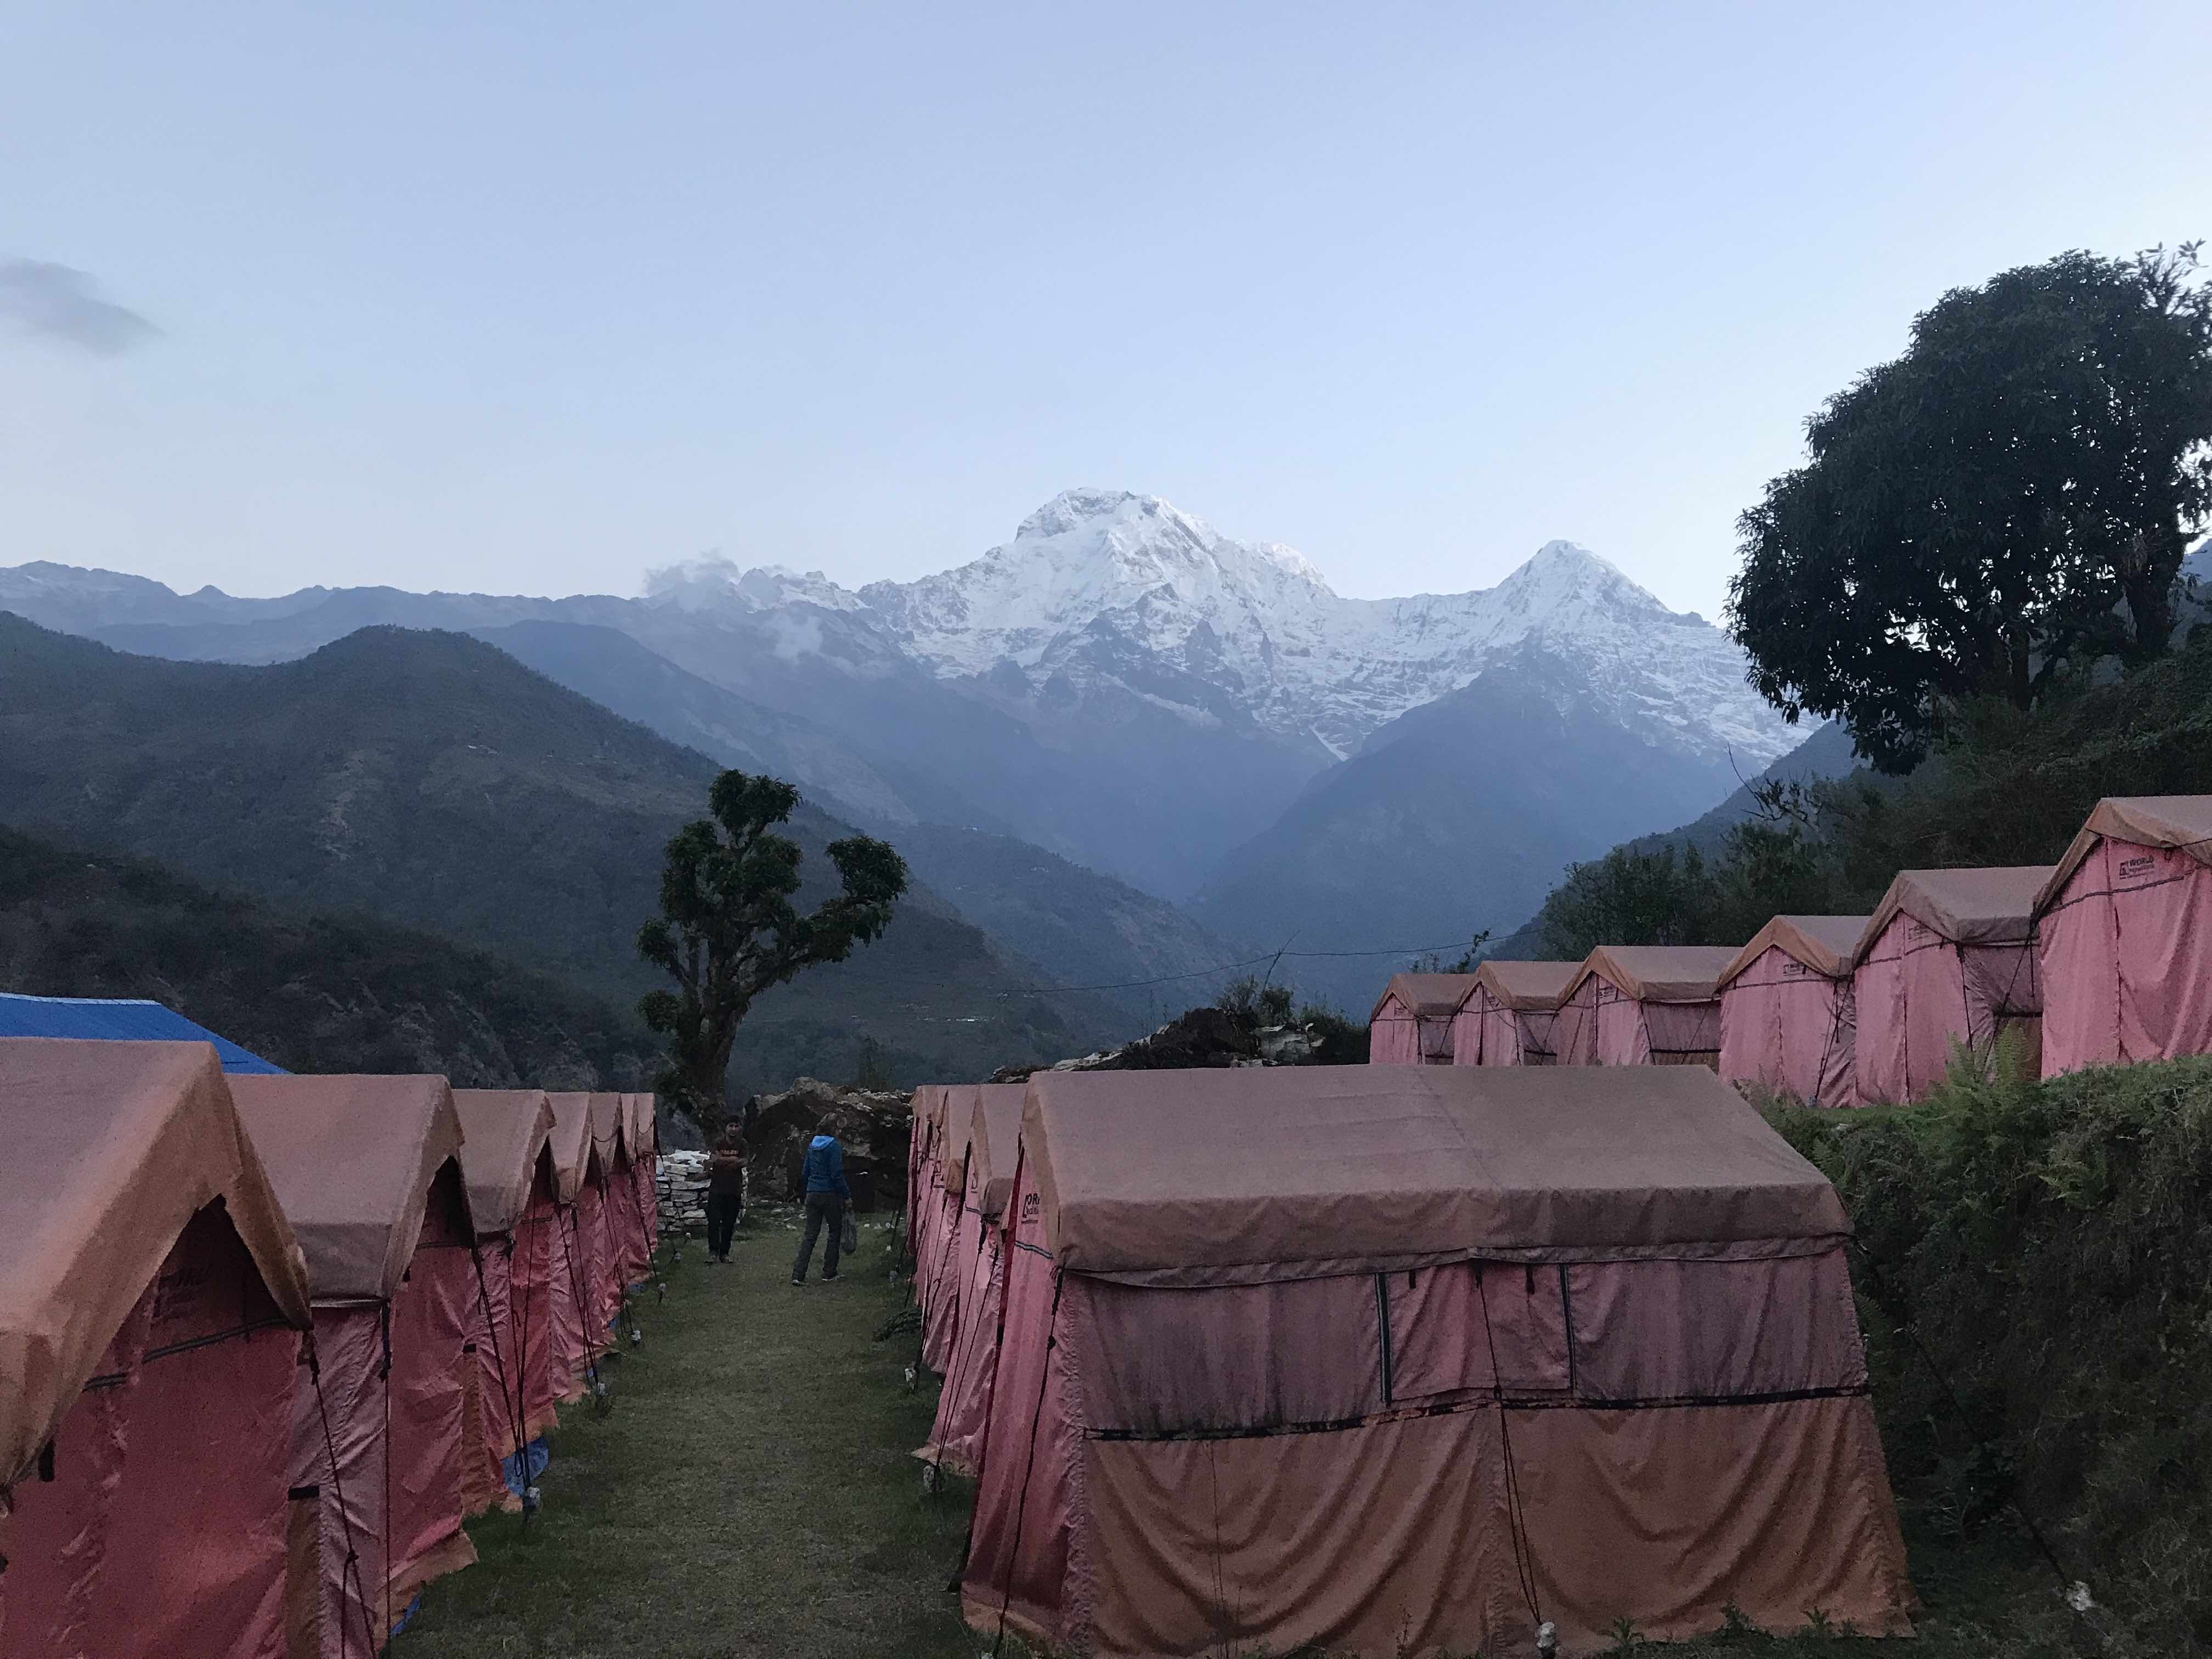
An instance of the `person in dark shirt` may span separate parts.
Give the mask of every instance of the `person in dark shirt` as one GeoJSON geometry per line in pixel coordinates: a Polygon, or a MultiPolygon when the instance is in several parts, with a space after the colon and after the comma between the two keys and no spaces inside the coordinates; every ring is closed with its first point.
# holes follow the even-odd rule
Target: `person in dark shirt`
{"type": "Polygon", "coordinates": [[[707,1212],[708,1263],[726,1263],[734,1231],[744,1213],[746,1169],[746,1148],[737,1122],[725,1127],[709,1156],[707,1212]]]}
{"type": "Polygon", "coordinates": [[[827,1231],[823,1279],[826,1284],[837,1277],[845,1208],[852,1195],[844,1174],[842,1148],[834,1135],[817,1133],[810,1142],[803,1164],[805,1225],[801,1243],[793,1264],[793,1284],[804,1285],[818,1233],[827,1231]]]}

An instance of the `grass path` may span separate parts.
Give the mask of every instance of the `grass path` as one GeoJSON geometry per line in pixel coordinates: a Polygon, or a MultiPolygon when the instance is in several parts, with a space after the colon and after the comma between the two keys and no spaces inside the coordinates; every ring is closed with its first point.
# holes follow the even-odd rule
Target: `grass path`
{"type": "Polygon", "coordinates": [[[872,1334],[896,1305],[887,1287],[888,1227],[864,1226],[860,1260],[833,1285],[790,1285],[790,1212],[763,1208],[750,1218],[728,1267],[708,1267],[696,1241],[668,1272],[666,1302],[642,1308],[646,1344],[607,1369],[617,1403],[606,1419],[572,1408],[554,1440],[554,1460],[541,1481],[544,1505],[525,1533],[518,1516],[491,1515],[471,1523],[479,1564],[430,1588],[416,1622],[392,1649],[397,1659],[578,1659],[651,1655],[673,1659],[973,1656],[946,1583],[958,1561],[967,1522],[964,1489],[925,1499],[909,1451],[927,1436],[935,1389],[906,1392],[902,1372],[915,1352],[912,1335],[876,1342],[872,1334]]]}

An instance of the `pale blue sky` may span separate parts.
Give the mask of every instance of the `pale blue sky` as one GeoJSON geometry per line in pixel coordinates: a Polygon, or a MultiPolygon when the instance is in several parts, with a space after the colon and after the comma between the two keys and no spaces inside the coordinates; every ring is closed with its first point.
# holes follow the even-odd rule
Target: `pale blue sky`
{"type": "Polygon", "coordinates": [[[0,0],[0,258],[72,267],[161,332],[141,337],[51,271],[0,283],[0,565],[42,556],[261,593],[317,581],[532,592],[634,591],[645,568],[708,550],[861,580],[918,574],[981,552],[1058,489],[1085,483],[1157,491],[1234,534],[1299,546],[1346,592],[1373,595],[1488,585],[1553,535],[1595,546],[1674,605],[1716,611],[1732,562],[1733,517],[1796,453],[1802,416],[1859,368],[1899,349],[1911,314],[1948,287],[2078,245],[2112,252],[2212,233],[2212,4],[1455,5],[27,5],[0,0]]]}

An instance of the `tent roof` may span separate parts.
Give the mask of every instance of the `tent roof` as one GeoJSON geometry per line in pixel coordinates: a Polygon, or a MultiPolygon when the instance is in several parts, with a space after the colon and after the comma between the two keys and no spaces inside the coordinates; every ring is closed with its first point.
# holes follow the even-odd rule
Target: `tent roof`
{"type": "Polygon", "coordinates": [[[1600,945],[1578,967],[1565,994],[1571,997],[1585,978],[1601,975],[1626,995],[1639,1001],[1674,1002],[1708,1001],[1717,996],[1717,980],[1737,952],[1733,946],[1634,946],[1600,945]]]}
{"type": "Polygon", "coordinates": [[[553,1109],[554,1121],[549,1141],[552,1146],[557,1198],[563,1202],[574,1202],[582,1187],[592,1155],[591,1094],[579,1091],[548,1092],[546,1098],[553,1109]]]}
{"type": "Polygon", "coordinates": [[[1575,962],[1486,960],[1479,965],[1474,978],[1498,1002],[1509,1008],[1528,1011],[1554,1011],[1565,997],[1581,965],[1575,962]]]}
{"type": "Polygon", "coordinates": [[[652,1092],[628,1092],[622,1096],[628,1118],[628,1143],[634,1160],[658,1152],[656,1097],[652,1092]]]}
{"type": "Polygon", "coordinates": [[[2037,895],[2053,874],[2053,866],[2038,866],[1902,871],[1895,877],[1869,922],[1860,947],[1862,954],[1899,913],[1911,915],[1943,938],[1961,944],[2024,943],[2030,936],[2030,924],[2037,895]]]}
{"type": "Polygon", "coordinates": [[[968,1158],[975,1122],[975,1108],[980,1085],[945,1085],[945,1101],[944,1110],[945,1136],[940,1157],[948,1171],[959,1170],[968,1158]]]}
{"type": "Polygon", "coordinates": [[[1822,976],[1836,980],[1850,975],[1870,918],[1867,916],[1803,915],[1778,915],[1771,919],[1747,945],[1737,952],[1719,976],[1718,988],[1723,989],[1770,948],[1778,948],[1822,976]]]}
{"type": "Polygon", "coordinates": [[[0,992],[0,1037],[43,1037],[209,1042],[215,1048],[222,1070],[231,1074],[283,1074],[283,1069],[159,1003],[144,1000],[40,997],[0,992]]]}
{"type": "Polygon", "coordinates": [[[512,1231],[526,1210],[539,1156],[550,1134],[555,1119],[546,1093],[538,1090],[495,1091],[464,1090],[453,1092],[465,1137],[459,1154],[473,1224],[480,1237],[512,1231]]]}
{"type": "Polygon", "coordinates": [[[977,1162],[982,1185],[981,1212],[993,1218],[1002,1212],[1011,1190],[1017,1160],[1018,1139],[1026,1087],[1019,1084],[978,1085],[972,1115],[971,1157],[977,1162]]]}
{"type": "Polygon", "coordinates": [[[463,1126],[443,1076],[240,1076],[230,1085],[238,1112],[306,1255],[311,1291],[317,1301],[388,1300],[395,1295],[416,1250],[432,1182],[441,1166],[456,1158],[463,1141],[463,1126]]]}
{"type": "Polygon", "coordinates": [[[257,1153],[243,1129],[213,1048],[204,1042],[105,1042],[26,1038],[0,1040],[0,1114],[9,1154],[0,1160],[0,1483],[17,1479],[55,1430],[194,1213],[219,1197],[280,1310],[299,1328],[313,1323],[306,1263],[257,1153]]]}
{"type": "Polygon", "coordinates": [[[2154,848],[2185,851],[2197,862],[2212,866],[2212,795],[2104,798],[2100,799],[2039,891],[2034,907],[2039,915],[2058,899],[2062,890],[2101,838],[2154,848]]]}
{"type": "Polygon", "coordinates": [[[1409,1258],[1517,1249],[1598,1255],[1640,1248],[1837,1237],[1850,1228],[1832,1188],[1729,1087],[1702,1066],[1515,1068],[1350,1066],[1036,1074],[1025,1100],[1022,1144],[1036,1165],[1049,1245],[1063,1268],[1094,1273],[1244,1269],[1295,1264],[1338,1273],[1409,1258]]]}
{"type": "Polygon", "coordinates": [[[592,1140],[605,1169],[612,1170],[618,1148],[626,1160],[630,1157],[629,1133],[629,1114],[623,1095],[613,1092],[596,1092],[588,1096],[592,1140]]]}
{"type": "Polygon", "coordinates": [[[1392,975],[1370,1015],[1370,1022],[1382,1015],[1383,1004],[1394,997],[1419,1018],[1447,1017],[1455,1012],[1475,987],[1477,976],[1473,974],[1402,973],[1392,975]]]}
{"type": "Polygon", "coordinates": [[[911,1107],[912,1119],[917,1129],[924,1126],[932,1127],[938,1132],[940,1145],[945,1121],[945,1108],[950,1085],[937,1084],[923,1084],[915,1087],[911,1107]]]}

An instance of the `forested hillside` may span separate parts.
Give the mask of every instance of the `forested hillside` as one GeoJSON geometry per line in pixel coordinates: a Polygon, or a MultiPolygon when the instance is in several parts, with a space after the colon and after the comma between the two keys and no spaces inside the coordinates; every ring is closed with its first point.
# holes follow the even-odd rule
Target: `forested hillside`
{"type": "Polygon", "coordinates": [[[445,1073],[457,1086],[637,1089],[651,1085],[653,1039],[629,1011],[485,952],[366,916],[306,914],[211,888],[143,860],[44,840],[0,827],[0,988],[40,995],[143,998],[160,1001],[283,1066],[298,1071],[445,1073]]]}
{"type": "Polygon", "coordinates": [[[1577,957],[1596,944],[1741,944],[1773,914],[1860,914],[1870,910],[1898,869],[2054,862],[2100,797],[2118,794],[2196,793],[2212,788],[2212,628],[2201,629],[2181,649],[2124,674],[2056,688],[2029,710],[1992,698],[1961,702],[1932,755],[1903,779],[1861,769],[1840,779],[1785,781],[1765,791],[1767,810],[1712,836],[1688,833],[1626,845],[1577,869],[1548,896],[1535,920],[1510,942],[1516,950],[1577,957]]]}
{"type": "MultiPolygon", "coordinates": [[[[715,765],[536,675],[500,651],[460,635],[367,629],[297,661],[263,667],[138,659],[0,615],[0,817],[15,826],[155,859],[201,878],[306,908],[367,913],[477,945],[628,1007],[654,978],[633,950],[637,927],[653,911],[664,843],[678,824],[701,815],[715,765]]],[[[867,1058],[893,1079],[980,1076],[1010,1060],[1076,1053],[1115,1034],[1122,1018],[1084,998],[1039,997],[1036,969],[1007,957],[927,889],[907,898],[883,940],[763,999],[741,1033],[733,1076],[742,1086],[778,1083],[800,1072],[848,1077],[867,1058]]],[[[804,805],[789,828],[808,855],[806,902],[828,890],[823,847],[845,827],[804,805]]]]}

